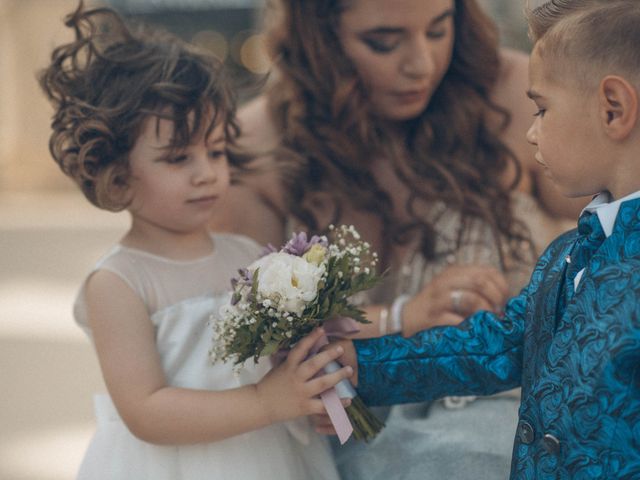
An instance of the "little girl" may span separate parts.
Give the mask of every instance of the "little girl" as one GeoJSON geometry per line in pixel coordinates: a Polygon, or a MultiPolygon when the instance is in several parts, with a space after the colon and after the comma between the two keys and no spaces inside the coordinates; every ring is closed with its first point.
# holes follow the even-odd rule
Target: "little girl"
{"type": "Polygon", "coordinates": [[[84,10],[82,4],[65,22],[76,31],[76,40],[54,50],[51,64],[41,75],[41,85],[55,108],[50,145],[53,156],[63,171],[79,185],[87,199],[102,209],[130,211],[131,229],[97,264],[80,289],[74,311],[77,321],[93,340],[109,394],[96,397],[97,430],[80,468],[79,479],[193,480],[198,479],[334,479],[338,477],[323,439],[310,430],[282,422],[325,411],[317,395],[352,373],[348,366],[332,374],[316,376],[323,366],[340,355],[341,349],[331,348],[305,361],[320,329],[298,343],[283,364],[269,371],[269,363],[250,364],[237,376],[230,364],[211,364],[208,354],[212,340],[210,321],[216,321],[215,313],[229,299],[228,280],[258,255],[260,248],[247,237],[209,233],[206,226],[230,183],[229,163],[242,167],[239,155],[226,157],[238,132],[234,121],[235,107],[221,76],[220,65],[207,55],[165,33],[129,29],[113,10],[105,9],[84,10]]]}

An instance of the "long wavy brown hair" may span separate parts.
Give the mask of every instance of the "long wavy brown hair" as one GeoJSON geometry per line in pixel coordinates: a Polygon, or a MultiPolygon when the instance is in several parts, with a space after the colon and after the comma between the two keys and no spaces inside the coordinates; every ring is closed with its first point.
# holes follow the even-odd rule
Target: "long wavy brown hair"
{"type": "Polygon", "coordinates": [[[281,150],[278,155],[291,212],[312,230],[323,231],[328,225],[320,225],[307,199],[317,192],[331,195],[333,199],[333,221],[339,221],[343,202],[348,201],[356,208],[376,213],[382,220],[385,245],[404,242],[409,232],[419,230],[422,234],[422,252],[427,259],[435,257],[436,219],[427,219],[416,213],[417,202],[443,202],[461,213],[462,222],[458,237],[459,244],[471,220],[480,218],[489,225],[495,237],[504,267],[504,252],[519,259],[523,240],[530,244],[528,231],[512,214],[510,196],[521,176],[520,163],[498,136],[511,120],[508,111],[492,102],[490,96],[499,72],[498,39],[496,27],[474,0],[455,0],[455,39],[451,64],[425,111],[417,118],[407,123],[407,136],[401,145],[387,133],[384,123],[370,112],[366,91],[352,64],[343,51],[336,31],[344,0],[279,0],[271,7],[278,15],[268,31],[268,47],[277,68],[277,79],[269,91],[270,110],[282,133],[281,150]],[[406,207],[412,221],[401,223],[394,217],[390,198],[371,172],[372,158],[389,158],[398,176],[412,193],[406,207]],[[509,163],[513,164],[516,175],[511,185],[506,187],[500,182],[509,163]],[[489,126],[489,113],[502,119],[498,128],[489,126]]]}
{"type": "MultiPolygon", "coordinates": [[[[126,188],[130,173],[128,155],[140,133],[144,121],[151,116],[168,119],[174,122],[174,134],[170,148],[179,149],[190,144],[195,135],[201,132],[208,136],[220,121],[224,122],[228,146],[232,147],[239,131],[235,121],[235,104],[218,60],[207,53],[196,49],[168,33],[142,26],[128,26],[116,12],[108,8],[85,9],[81,1],[78,8],[66,18],[65,24],[75,32],[75,40],[54,49],[50,64],[39,76],[42,88],[54,107],[49,150],[63,172],[76,182],[88,200],[98,207],[114,211],[126,209],[129,199],[121,194],[126,188]]],[[[243,155],[230,155],[230,164],[242,166],[247,160],[243,155]]]]}

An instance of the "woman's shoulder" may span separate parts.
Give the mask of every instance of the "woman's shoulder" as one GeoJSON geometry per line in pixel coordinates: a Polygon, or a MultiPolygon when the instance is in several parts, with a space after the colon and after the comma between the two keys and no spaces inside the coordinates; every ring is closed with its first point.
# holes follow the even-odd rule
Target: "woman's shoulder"
{"type": "Polygon", "coordinates": [[[275,123],[270,116],[267,97],[263,95],[244,104],[238,112],[238,120],[241,131],[238,144],[255,156],[251,170],[242,174],[241,181],[232,185],[222,207],[212,218],[211,227],[216,231],[229,231],[247,235],[263,243],[281,243],[284,226],[284,213],[287,209],[281,178],[274,151],[280,141],[275,123]]]}
{"type": "Polygon", "coordinates": [[[518,114],[521,108],[529,112],[535,112],[533,105],[526,97],[526,91],[529,83],[528,74],[528,69],[529,55],[522,51],[506,48],[500,49],[500,72],[493,91],[493,99],[498,104],[507,107],[511,110],[518,108],[518,114]]]}
{"type": "Polygon", "coordinates": [[[265,150],[274,148],[277,144],[279,139],[279,133],[269,109],[268,99],[265,93],[243,104],[238,111],[237,117],[241,131],[240,146],[254,150],[265,150]]]}

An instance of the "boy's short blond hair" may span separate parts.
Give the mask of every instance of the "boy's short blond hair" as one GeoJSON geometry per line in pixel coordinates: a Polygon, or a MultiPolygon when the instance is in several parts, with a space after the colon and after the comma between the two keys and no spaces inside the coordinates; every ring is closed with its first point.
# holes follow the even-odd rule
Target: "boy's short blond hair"
{"type": "Polygon", "coordinates": [[[596,87],[603,76],[610,74],[620,75],[638,87],[640,82],[640,0],[552,0],[528,12],[528,19],[530,36],[534,44],[534,51],[544,59],[546,74],[554,80],[572,81],[576,87],[586,90],[596,87]]]}

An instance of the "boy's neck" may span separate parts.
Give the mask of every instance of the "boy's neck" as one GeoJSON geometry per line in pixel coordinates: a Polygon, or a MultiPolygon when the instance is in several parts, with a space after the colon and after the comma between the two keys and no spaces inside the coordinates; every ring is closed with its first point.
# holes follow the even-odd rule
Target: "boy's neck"
{"type": "Polygon", "coordinates": [[[613,200],[618,200],[624,197],[640,190],[640,140],[632,143],[626,143],[618,147],[617,152],[612,152],[616,157],[613,170],[610,177],[610,181],[606,188],[610,193],[613,200]]]}

